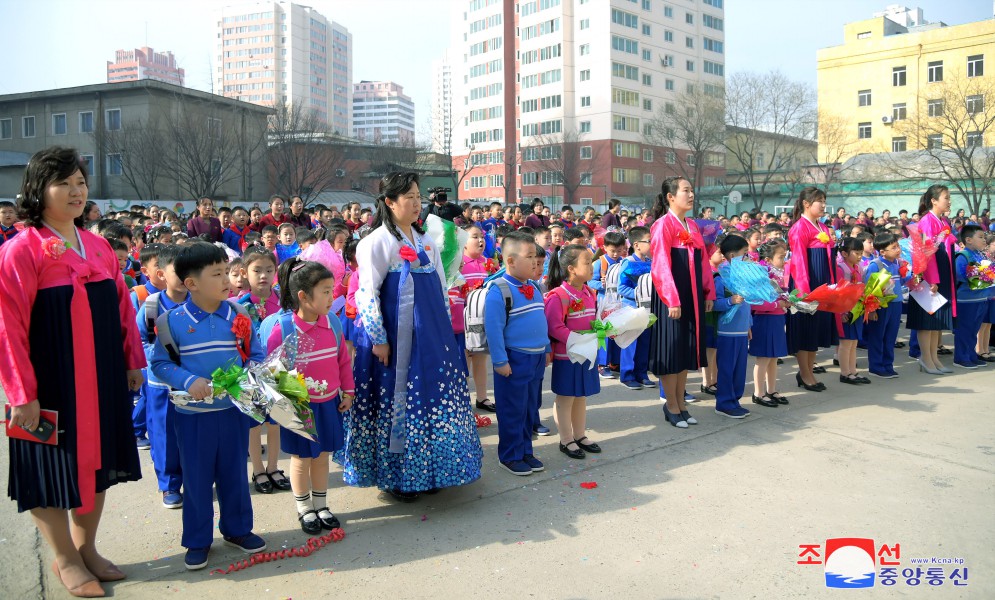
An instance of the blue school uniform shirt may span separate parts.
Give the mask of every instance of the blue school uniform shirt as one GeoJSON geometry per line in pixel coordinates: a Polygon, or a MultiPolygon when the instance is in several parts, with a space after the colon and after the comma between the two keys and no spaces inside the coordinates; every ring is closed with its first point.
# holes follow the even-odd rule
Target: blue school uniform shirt
{"type": "Polygon", "coordinates": [[[898,301],[901,301],[902,288],[911,277],[911,274],[903,278],[900,274],[900,266],[898,261],[889,261],[881,257],[879,257],[869,263],[864,273],[864,282],[866,283],[872,274],[883,271],[887,271],[891,276],[892,290],[888,293],[892,293],[899,296],[898,301]]]}
{"type": "Polygon", "coordinates": [[[292,245],[276,244],[276,253],[279,264],[290,258],[295,257],[301,253],[301,249],[298,243],[295,241],[292,245]]]}
{"type": "Polygon", "coordinates": [[[958,303],[974,303],[987,301],[992,292],[992,288],[977,290],[970,289],[969,283],[966,271],[969,263],[979,263],[987,258],[983,255],[970,249],[964,249],[956,254],[954,268],[957,284],[955,292],[958,303]]]}
{"type": "Polygon", "coordinates": [[[633,255],[623,259],[619,279],[618,293],[622,300],[624,305],[632,307],[636,307],[635,292],[638,282],[640,276],[650,272],[651,268],[651,257],[647,256],[645,260],[633,255]]]}
{"type": "MultiPolygon", "coordinates": [[[[148,341],[149,335],[146,316],[146,304],[144,301],[138,309],[136,318],[140,337],[146,357],[148,363],[151,364],[152,354],[155,343],[148,341]]],[[[163,290],[159,297],[158,313],[156,317],[177,307],[182,303],[174,303],[163,290]]],[[[155,377],[150,369],[145,369],[146,379],[149,385],[166,388],[168,387],[155,377]]],[[[183,302],[188,301],[190,297],[188,292],[183,302]]],[[[156,288],[152,288],[156,290],[149,294],[159,292],[156,288]]],[[[133,297],[134,302],[138,299],[133,297]]]]}
{"type": "Polygon", "coordinates": [[[484,319],[485,333],[494,367],[499,367],[509,363],[508,350],[529,354],[543,354],[551,351],[543,295],[532,281],[522,282],[505,273],[502,277],[507,281],[511,289],[512,304],[510,312],[506,314],[504,297],[496,284],[489,287],[485,299],[484,319]],[[529,301],[520,290],[520,286],[533,286],[533,299],[529,301]]]}
{"type": "Polygon", "coordinates": [[[726,297],[726,289],[721,274],[715,273],[714,280],[716,299],[713,304],[713,311],[717,313],[726,313],[730,311],[734,311],[728,322],[721,316],[717,321],[717,328],[716,335],[722,336],[743,337],[747,336],[752,325],[752,311],[747,303],[732,304],[729,297],[726,297]]]}
{"type": "MultiPolygon", "coordinates": [[[[597,292],[599,298],[604,295],[604,287],[602,282],[602,278],[605,274],[601,272],[602,266],[602,262],[600,258],[594,262],[592,279],[589,281],[588,286],[597,292]]],[[[618,261],[612,259],[605,254],[603,257],[609,267],[617,263],[618,261]]]]}
{"type": "MultiPolygon", "coordinates": [[[[141,306],[145,302],[139,303],[137,294],[133,291],[130,291],[130,296],[133,307],[137,313],[141,307],[141,306]]],[[[161,291],[150,283],[147,282],[143,284],[147,291],[148,291],[148,296],[161,291]]]]}
{"type": "MultiPolygon", "coordinates": [[[[174,363],[158,337],[153,347],[150,364],[154,376],[176,390],[186,390],[200,377],[210,380],[214,370],[218,368],[226,369],[233,364],[237,366],[245,365],[237,349],[235,336],[231,328],[238,311],[228,302],[222,302],[215,312],[207,313],[191,299],[166,314],[172,336],[179,350],[180,364],[174,363]]],[[[226,398],[207,406],[200,405],[195,409],[177,406],[176,411],[191,414],[233,408],[231,401],[226,398]]],[[[251,336],[249,361],[261,362],[265,358],[261,345],[251,336]]]]}

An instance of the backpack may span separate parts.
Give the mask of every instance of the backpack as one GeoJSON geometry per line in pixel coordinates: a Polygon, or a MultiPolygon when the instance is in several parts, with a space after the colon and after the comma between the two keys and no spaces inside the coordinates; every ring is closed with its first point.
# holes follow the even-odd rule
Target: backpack
{"type": "Polygon", "coordinates": [[[145,285],[137,285],[133,287],[132,286],[131,291],[136,294],[136,297],[140,306],[148,297],[150,293],[148,289],[145,285]]]}
{"type": "MultiPolygon", "coordinates": [[[[293,320],[293,312],[288,310],[282,310],[274,314],[269,315],[260,323],[257,334],[258,340],[262,347],[265,348],[274,327],[279,323],[281,329],[282,339],[285,343],[289,337],[293,342],[287,346],[288,352],[292,355],[287,357],[291,361],[297,360],[295,354],[297,347],[297,330],[293,320]]],[[[330,312],[328,316],[331,328],[339,345],[343,340],[343,334],[340,319],[330,312]]]]}
{"type": "MultiPolygon", "coordinates": [[[[487,291],[493,286],[497,286],[500,290],[504,300],[506,319],[510,313],[513,302],[511,292],[511,287],[508,281],[501,276],[490,280],[481,287],[473,291],[467,296],[464,310],[465,330],[465,342],[466,350],[470,352],[487,352],[488,348],[484,324],[485,316],[484,312],[487,291]]],[[[531,280],[527,283],[535,286],[542,297],[543,293],[536,283],[531,280]]]]}
{"type": "MultiPolygon", "coordinates": [[[[139,301],[144,303],[146,313],[145,317],[146,326],[147,330],[146,341],[150,344],[154,343],[157,335],[156,331],[157,321],[159,314],[159,300],[161,292],[157,292],[153,294],[148,294],[146,288],[146,296],[143,300],[140,296],[139,301]]],[[[139,286],[144,290],[144,286],[139,286]]]]}
{"type": "Polygon", "coordinates": [[[649,309],[651,308],[653,295],[655,291],[651,273],[645,273],[638,278],[637,286],[635,290],[635,298],[637,306],[649,309]]]}
{"type": "MultiPolygon", "coordinates": [[[[181,352],[172,335],[168,319],[169,315],[175,308],[158,316],[154,321],[154,327],[150,329],[158,338],[159,342],[166,350],[171,360],[179,366],[180,360],[181,352]]],[[[228,300],[228,302],[238,314],[249,317],[247,310],[244,306],[232,300],[228,300]]],[[[156,303],[155,310],[158,311],[158,298],[156,298],[156,303]]],[[[146,304],[146,310],[148,315],[148,304],[146,304]]]]}
{"type": "Polygon", "coordinates": [[[604,293],[599,300],[597,308],[597,318],[600,318],[605,307],[612,303],[619,302],[618,289],[621,273],[622,261],[620,260],[609,267],[608,271],[603,275],[603,281],[604,293]]]}

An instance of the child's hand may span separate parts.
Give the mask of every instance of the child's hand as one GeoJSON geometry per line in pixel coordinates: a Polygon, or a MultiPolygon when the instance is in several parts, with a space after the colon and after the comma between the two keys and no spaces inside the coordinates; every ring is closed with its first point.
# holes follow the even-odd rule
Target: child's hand
{"type": "Polygon", "coordinates": [[[338,412],[345,412],[349,410],[352,406],[355,397],[354,395],[342,393],[340,396],[340,400],[338,408],[338,412]]]}
{"type": "Polygon", "coordinates": [[[196,379],[186,391],[196,400],[202,400],[211,396],[212,392],[210,381],[202,377],[196,379]]]}
{"type": "Polygon", "coordinates": [[[869,313],[868,316],[869,321],[877,321],[878,319],[878,315],[876,311],[869,313]]]}
{"type": "Polygon", "coordinates": [[[144,382],[141,369],[134,370],[127,370],[127,376],[129,389],[136,392],[140,390],[144,382]]]}
{"type": "Polygon", "coordinates": [[[778,299],[778,304],[782,309],[786,309],[790,308],[791,304],[788,300],[784,299],[780,299],[779,301],[778,299]]]}
{"type": "Polygon", "coordinates": [[[748,340],[752,340],[752,328],[751,328],[749,329],[748,330],[748,340]]]}
{"type": "Polygon", "coordinates": [[[743,297],[739,295],[734,295],[730,297],[730,303],[734,305],[735,305],[739,304],[743,302],[743,297]]]}
{"type": "Polygon", "coordinates": [[[547,367],[551,365],[552,363],[553,358],[553,354],[554,353],[550,352],[546,354],[546,365],[547,367]]]}
{"type": "MultiPolygon", "coordinates": [[[[681,307],[668,307],[668,317],[672,319],[680,319],[681,315],[681,307]]],[[[705,310],[710,310],[709,308],[705,310]]],[[[707,305],[707,300],[706,303],[707,305]]]]}
{"type": "Polygon", "coordinates": [[[511,370],[510,364],[506,364],[499,367],[494,367],[494,371],[498,374],[505,377],[509,377],[512,373],[512,368],[511,370]]]}

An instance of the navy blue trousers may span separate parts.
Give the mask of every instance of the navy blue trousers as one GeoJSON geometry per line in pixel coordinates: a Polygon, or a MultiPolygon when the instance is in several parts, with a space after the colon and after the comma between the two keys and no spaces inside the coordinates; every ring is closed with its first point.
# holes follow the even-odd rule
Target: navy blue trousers
{"type": "Polygon", "coordinates": [[[977,302],[963,301],[957,303],[957,315],[954,321],[954,362],[964,365],[981,364],[976,350],[977,338],[982,322],[988,311],[988,299],[983,299],[977,302]]]}
{"type": "Polygon", "coordinates": [[[863,327],[864,339],[867,345],[868,369],[871,373],[888,374],[894,372],[894,347],[901,323],[902,305],[896,302],[891,302],[887,308],[877,310],[877,321],[868,320],[863,327]]]}
{"type": "Polygon", "coordinates": [[[508,378],[494,372],[494,394],[499,437],[498,448],[499,460],[505,463],[522,460],[524,456],[533,454],[532,435],[534,426],[538,425],[536,418],[538,410],[537,399],[541,397],[542,384],[545,371],[546,353],[530,354],[508,350],[508,357],[512,373],[508,378]]]}
{"type": "Polygon", "coordinates": [[[151,456],[160,491],[180,491],[182,486],[182,473],[175,429],[176,410],[174,405],[168,399],[169,388],[164,388],[154,384],[146,384],[146,408],[148,435],[151,445],[151,456]]]}
{"type": "Polygon", "coordinates": [[[624,383],[631,382],[641,383],[648,378],[649,353],[651,342],[651,334],[650,329],[646,328],[635,341],[627,347],[621,349],[620,376],[620,381],[624,383]]]}
{"type": "Polygon", "coordinates": [[[748,339],[746,335],[734,336],[718,335],[716,361],[718,366],[716,400],[715,410],[727,410],[741,407],[739,400],[745,392],[746,373],[748,358],[748,339]]]}
{"type": "Polygon", "coordinates": [[[147,434],[147,429],[146,398],[148,393],[147,378],[147,374],[145,369],[143,369],[143,378],[145,382],[137,393],[133,393],[134,406],[133,407],[132,419],[134,434],[135,438],[144,438],[147,434]]]}
{"type": "Polygon", "coordinates": [[[242,536],[251,533],[253,517],[245,465],[248,448],[248,430],[246,417],[235,408],[187,415],[176,411],[175,428],[183,474],[182,546],[188,548],[203,548],[212,545],[214,524],[213,489],[216,486],[219,508],[219,529],[223,536],[242,536]]]}
{"type": "Polygon", "coordinates": [[[605,343],[605,349],[600,349],[599,347],[597,358],[598,364],[599,366],[620,365],[621,358],[621,350],[615,342],[611,338],[606,338],[605,343]]]}

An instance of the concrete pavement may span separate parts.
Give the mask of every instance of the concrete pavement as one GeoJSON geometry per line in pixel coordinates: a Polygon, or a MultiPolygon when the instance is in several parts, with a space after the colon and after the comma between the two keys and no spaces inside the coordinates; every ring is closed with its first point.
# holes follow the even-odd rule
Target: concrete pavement
{"type": "MultiPolygon", "coordinates": [[[[822,565],[799,565],[799,546],[841,537],[874,538],[875,547],[901,545],[900,569],[914,569],[911,558],[963,557],[964,565],[940,565],[947,578],[953,568],[967,569],[966,587],[944,578],[941,585],[910,585],[902,577],[888,590],[879,579],[870,594],[919,598],[995,598],[995,560],[991,553],[995,526],[995,443],[992,414],[995,366],[940,377],[919,374],[902,350],[898,367],[901,378],[860,387],[840,384],[828,350],[820,353],[827,393],[795,393],[791,360],[781,367],[779,379],[791,405],[770,409],[743,402],[754,414],[740,422],[715,414],[710,396],[689,408],[701,424],[682,431],[665,423],[656,390],[628,391],[615,380],[604,383],[602,394],[588,402],[589,433],[606,451],[575,462],[557,451],[557,435],[539,439],[535,450],[548,469],[523,479],[497,469],[497,426],[480,430],[485,450],[484,475],[480,481],[408,504],[395,504],[373,490],[344,487],[338,466],[330,474],[329,504],[345,525],[346,539],[303,558],[291,558],[224,576],[209,573],[245,556],[221,544],[218,533],[207,570],[187,572],[179,544],[180,512],[161,508],[148,453],[142,453],[144,480],[111,488],[100,534],[100,550],[129,574],[124,582],[104,585],[110,595],[121,598],[319,598],[342,593],[351,598],[508,597],[583,598],[839,598],[839,592],[826,588],[822,565]],[[597,489],[583,489],[581,482],[597,482],[597,489]]],[[[50,554],[26,515],[17,515],[14,503],[0,500],[0,584],[4,597],[20,599],[69,597],[49,570],[50,554]]],[[[304,544],[290,493],[253,494],[256,528],[273,550],[304,544]]],[[[542,418],[553,429],[548,376],[542,418]]],[[[6,489],[6,443],[0,445],[0,484],[6,489]]],[[[696,375],[688,384],[692,393],[699,388],[696,375]]]]}

